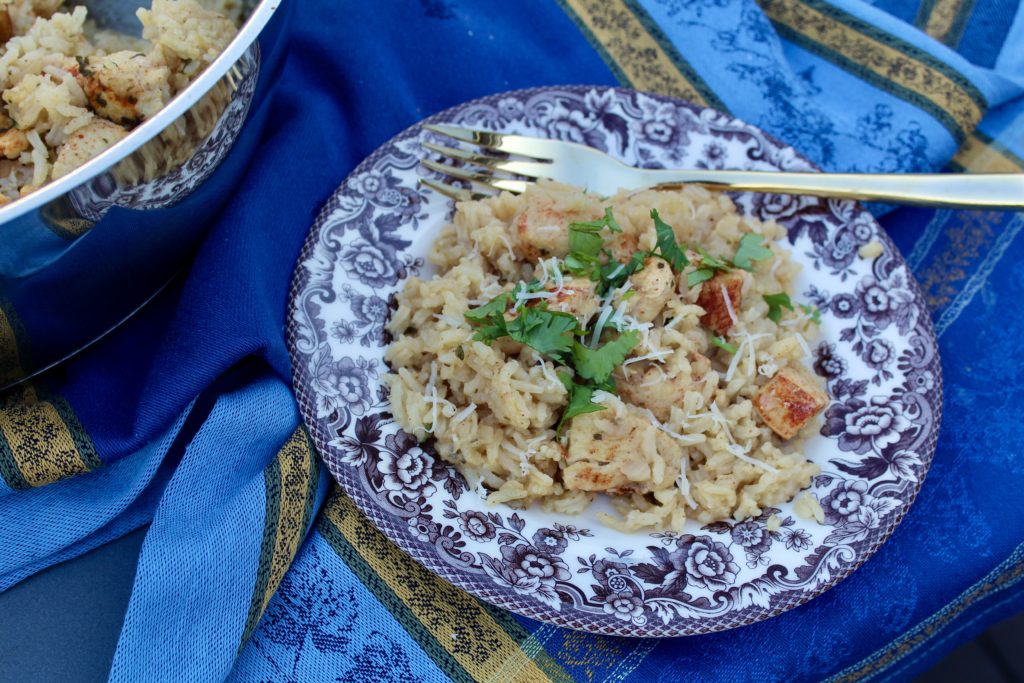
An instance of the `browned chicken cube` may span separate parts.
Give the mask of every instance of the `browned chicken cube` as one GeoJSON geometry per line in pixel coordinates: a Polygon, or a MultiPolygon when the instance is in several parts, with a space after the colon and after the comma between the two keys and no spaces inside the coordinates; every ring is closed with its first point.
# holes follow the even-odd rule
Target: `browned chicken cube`
{"type": "Polygon", "coordinates": [[[783,439],[791,439],[816,415],[825,408],[829,401],[827,393],[821,389],[816,379],[807,373],[791,368],[783,368],[769,382],[760,388],[754,402],[755,407],[765,424],[783,439]]]}
{"type": "Polygon", "coordinates": [[[643,443],[656,437],[648,420],[632,415],[612,423],[598,412],[575,417],[570,426],[567,465],[563,472],[563,484],[567,490],[602,491],[619,494],[637,490],[643,487],[643,483],[650,480],[651,470],[643,455],[643,443]]]}
{"type": "Polygon", "coordinates": [[[631,276],[632,288],[636,293],[629,301],[627,305],[627,311],[641,323],[653,321],[661,312],[674,293],[675,285],[675,277],[668,263],[663,259],[655,257],[650,257],[645,260],[642,268],[631,276]]]}
{"type": "Polygon", "coordinates": [[[0,43],[5,43],[14,36],[14,26],[8,9],[0,10],[0,43]]]}
{"type": "Polygon", "coordinates": [[[700,319],[702,325],[720,335],[726,334],[732,327],[734,323],[729,311],[731,305],[732,311],[738,315],[743,284],[743,277],[741,273],[734,272],[721,272],[703,284],[697,302],[706,312],[700,319]],[[729,306],[725,303],[728,296],[729,306]]]}
{"type": "Polygon", "coordinates": [[[602,213],[599,207],[585,206],[569,211],[555,207],[552,199],[541,194],[529,196],[526,208],[516,219],[516,234],[519,248],[527,260],[533,261],[551,256],[563,257],[569,252],[569,225],[574,222],[584,222],[594,220],[601,217],[602,213]]]}
{"type": "Polygon", "coordinates": [[[0,134],[0,154],[7,159],[12,160],[17,159],[24,152],[30,148],[30,144],[24,131],[14,128],[12,128],[0,134]]]}
{"type": "Polygon", "coordinates": [[[662,367],[654,363],[649,363],[644,369],[630,370],[628,378],[622,373],[616,376],[618,392],[624,401],[650,410],[660,421],[665,422],[670,418],[672,406],[681,405],[687,391],[699,390],[707,373],[711,368],[709,359],[700,354],[696,354],[690,366],[690,373],[667,374],[662,367]]]}

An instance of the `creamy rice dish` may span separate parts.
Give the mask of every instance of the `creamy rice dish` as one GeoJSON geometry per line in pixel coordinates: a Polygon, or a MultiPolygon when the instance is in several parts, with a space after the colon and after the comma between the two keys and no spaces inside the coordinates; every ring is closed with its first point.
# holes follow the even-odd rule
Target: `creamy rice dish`
{"type": "Polygon", "coordinates": [[[440,271],[430,279],[409,278],[388,327],[393,339],[386,353],[392,408],[399,426],[423,440],[430,440],[440,457],[453,464],[488,502],[525,506],[535,502],[559,513],[580,513],[599,495],[608,495],[618,514],[598,513],[605,525],[627,531],[648,528],[681,529],[688,517],[703,522],[758,515],[764,507],[791,500],[820,471],[801,450],[828,398],[821,383],[807,368],[820,313],[794,299],[793,282],[800,270],[784,246],[781,226],[740,216],[729,197],[693,186],[677,191],[638,191],[604,198],[567,185],[543,181],[519,196],[507,195],[457,204],[453,223],[443,228],[428,257],[440,271]]]}
{"type": "Polygon", "coordinates": [[[142,39],[98,28],[90,20],[85,6],[65,7],[63,0],[0,0],[0,97],[0,204],[8,203],[70,172],[128,135],[131,129],[155,114],[203,71],[235,36],[241,8],[238,0],[153,0],[151,8],[137,11],[142,27],[142,39]]]}

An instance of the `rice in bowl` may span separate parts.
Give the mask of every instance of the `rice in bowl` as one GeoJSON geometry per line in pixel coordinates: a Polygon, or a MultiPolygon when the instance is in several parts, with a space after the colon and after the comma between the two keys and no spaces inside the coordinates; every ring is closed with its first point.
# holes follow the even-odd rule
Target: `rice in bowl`
{"type": "Polygon", "coordinates": [[[651,528],[681,529],[688,517],[701,522],[759,515],[764,507],[790,500],[820,471],[801,451],[828,397],[804,365],[817,332],[817,311],[789,299],[799,269],[780,242],[783,228],[739,215],[729,197],[692,186],[678,191],[640,191],[603,198],[570,186],[543,181],[522,194],[458,203],[453,223],[443,229],[428,257],[440,270],[432,279],[409,278],[387,327],[394,338],[386,353],[392,409],[400,427],[433,445],[490,502],[526,506],[535,502],[558,513],[579,513],[601,494],[610,496],[619,514],[598,513],[603,523],[624,531],[651,528]]]}
{"type": "Polygon", "coordinates": [[[137,11],[143,30],[140,38],[101,29],[90,22],[85,6],[63,8],[63,0],[0,0],[0,97],[0,204],[8,203],[72,171],[128,135],[133,127],[154,115],[204,70],[237,34],[238,0],[153,0],[151,8],[137,11]]]}

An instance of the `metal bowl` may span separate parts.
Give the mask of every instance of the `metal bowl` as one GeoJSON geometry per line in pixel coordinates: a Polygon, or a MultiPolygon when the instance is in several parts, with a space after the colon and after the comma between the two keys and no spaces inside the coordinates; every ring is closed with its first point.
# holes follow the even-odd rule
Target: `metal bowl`
{"type": "MultiPolygon", "coordinates": [[[[141,124],[123,140],[69,174],[0,209],[0,390],[45,370],[106,334],[142,307],[175,276],[232,193],[255,149],[267,112],[264,103],[281,64],[292,5],[288,0],[245,0],[245,20],[237,36],[211,66],[155,116],[141,124]]],[[[150,0],[88,0],[84,4],[100,26],[137,34],[141,30],[134,12],[150,0]]]]}

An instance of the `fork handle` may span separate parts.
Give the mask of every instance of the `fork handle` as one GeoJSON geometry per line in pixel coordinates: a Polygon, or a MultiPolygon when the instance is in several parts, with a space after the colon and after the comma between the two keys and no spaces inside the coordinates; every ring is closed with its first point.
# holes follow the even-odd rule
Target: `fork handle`
{"type": "Polygon", "coordinates": [[[645,186],[664,188],[686,184],[698,184],[710,189],[747,191],[831,197],[899,204],[912,204],[924,206],[1024,210],[1024,174],[873,174],[778,172],[712,170],[648,170],[643,173],[645,186]]]}

